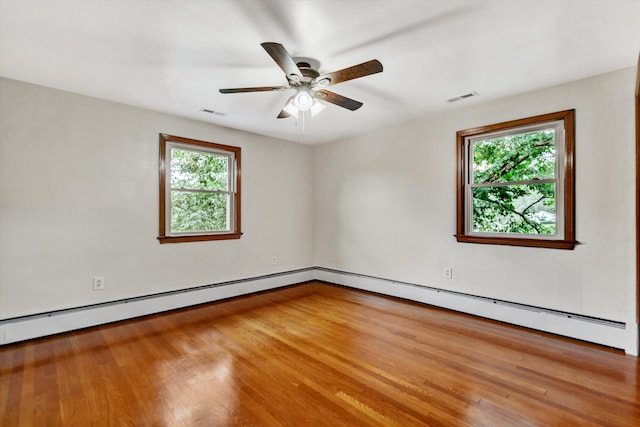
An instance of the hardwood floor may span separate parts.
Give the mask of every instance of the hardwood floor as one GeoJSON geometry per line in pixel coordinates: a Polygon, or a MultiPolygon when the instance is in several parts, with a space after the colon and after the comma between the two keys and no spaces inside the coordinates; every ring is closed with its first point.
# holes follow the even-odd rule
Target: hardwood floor
{"type": "Polygon", "coordinates": [[[637,358],[615,351],[409,302],[317,282],[6,346],[0,348],[0,415],[4,426],[388,426],[640,426],[640,365],[637,358]]]}

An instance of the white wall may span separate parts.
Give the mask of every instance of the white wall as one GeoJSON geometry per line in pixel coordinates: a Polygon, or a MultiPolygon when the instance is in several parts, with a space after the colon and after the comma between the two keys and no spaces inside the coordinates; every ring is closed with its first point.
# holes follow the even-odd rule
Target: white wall
{"type": "Polygon", "coordinates": [[[311,147],[233,130],[6,79],[0,79],[0,319],[309,267],[315,265],[618,321],[633,323],[635,286],[634,239],[635,225],[633,95],[636,68],[632,68],[548,89],[420,119],[339,142],[311,147]],[[573,251],[466,244],[455,242],[455,134],[457,130],[570,108],[576,108],[577,239],[583,243],[573,251]],[[158,136],[160,132],[240,146],[243,150],[243,236],[241,240],[160,245],[157,241],[158,177],[158,136]],[[106,276],[106,291],[91,291],[91,277],[106,276]],[[453,280],[442,279],[442,268],[453,266],[453,280]],[[271,266],[271,255],[278,256],[278,266],[271,266]]]}
{"type": "Polygon", "coordinates": [[[634,323],[635,267],[634,121],[633,98],[636,67],[488,103],[478,103],[464,109],[423,118],[315,148],[315,253],[317,266],[357,273],[618,321],[634,323]],[[576,237],[582,244],[573,251],[457,243],[455,239],[455,199],[456,131],[571,108],[576,108],[576,237]],[[444,266],[453,266],[453,280],[443,279],[444,266]]]}
{"type": "Polygon", "coordinates": [[[0,80],[0,319],[96,303],[309,267],[313,264],[313,148],[132,107],[6,79],[0,80]],[[159,245],[156,238],[158,234],[158,133],[165,133],[242,147],[242,238],[238,240],[159,245]],[[106,291],[92,291],[92,276],[106,276],[106,291]],[[272,255],[278,256],[278,265],[271,266],[272,255]]]}

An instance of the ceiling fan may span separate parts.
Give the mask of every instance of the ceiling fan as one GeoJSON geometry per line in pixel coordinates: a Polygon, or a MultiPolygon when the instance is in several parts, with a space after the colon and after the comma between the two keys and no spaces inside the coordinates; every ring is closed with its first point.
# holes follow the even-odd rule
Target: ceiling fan
{"type": "Polygon", "coordinates": [[[297,92],[291,96],[277,118],[298,117],[300,112],[309,111],[313,117],[326,107],[318,101],[325,101],[353,111],[361,107],[363,103],[327,90],[325,88],[342,82],[381,72],[383,68],[382,64],[376,59],[329,73],[320,74],[317,70],[319,66],[318,61],[308,58],[295,58],[290,55],[282,44],[270,42],[260,44],[284,72],[288,82],[289,86],[273,86],[219,89],[219,92],[225,94],[247,92],[281,91],[294,88],[297,92]]]}

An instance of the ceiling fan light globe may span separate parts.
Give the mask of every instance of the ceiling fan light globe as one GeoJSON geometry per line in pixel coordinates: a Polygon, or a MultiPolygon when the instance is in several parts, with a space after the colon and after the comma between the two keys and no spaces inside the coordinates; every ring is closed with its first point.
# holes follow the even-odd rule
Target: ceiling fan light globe
{"type": "Polygon", "coordinates": [[[293,104],[293,100],[291,100],[284,106],[283,110],[293,117],[298,118],[299,114],[298,108],[293,104]]]}
{"type": "Polygon", "coordinates": [[[313,103],[313,98],[309,92],[302,90],[295,95],[293,102],[296,107],[301,111],[308,111],[312,107],[313,103]]]}
{"type": "Polygon", "coordinates": [[[325,105],[324,105],[320,102],[316,100],[315,99],[310,109],[311,115],[313,117],[325,109],[325,105]]]}

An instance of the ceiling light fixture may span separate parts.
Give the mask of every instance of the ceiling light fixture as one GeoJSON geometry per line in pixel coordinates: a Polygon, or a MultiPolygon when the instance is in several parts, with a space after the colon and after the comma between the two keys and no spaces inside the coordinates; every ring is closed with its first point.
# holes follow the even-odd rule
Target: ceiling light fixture
{"type": "Polygon", "coordinates": [[[292,98],[288,99],[285,106],[276,117],[280,119],[284,119],[292,116],[297,118],[302,114],[304,120],[304,112],[310,112],[312,117],[316,115],[325,108],[324,102],[333,104],[351,111],[359,109],[364,104],[360,102],[327,90],[324,88],[340,83],[382,72],[383,68],[382,64],[376,59],[328,73],[320,74],[318,70],[320,62],[312,58],[302,57],[292,57],[282,44],[273,42],[265,42],[260,44],[285,74],[288,84],[287,86],[272,86],[229,88],[218,89],[220,93],[225,94],[248,92],[271,92],[292,89],[296,91],[292,98]]]}
{"type": "Polygon", "coordinates": [[[301,112],[303,113],[307,111],[311,112],[311,117],[313,117],[326,108],[321,102],[314,98],[313,94],[307,88],[299,88],[297,92],[287,103],[284,107],[283,110],[290,115],[296,118],[299,118],[301,112]]]}
{"type": "Polygon", "coordinates": [[[316,100],[315,99],[310,109],[311,116],[313,117],[323,110],[325,109],[325,105],[320,102],[316,100]]]}
{"type": "Polygon", "coordinates": [[[298,112],[298,108],[294,105],[293,100],[292,98],[284,107],[283,110],[291,116],[298,118],[299,116],[298,112]]]}
{"type": "Polygon", "coordinates": [[[314,100],[310,93],[304,89],[299,89],[295,96],[294,95],[293,104],[301,111],[306,111],[310,110],[313,104],[314,100]]]}

